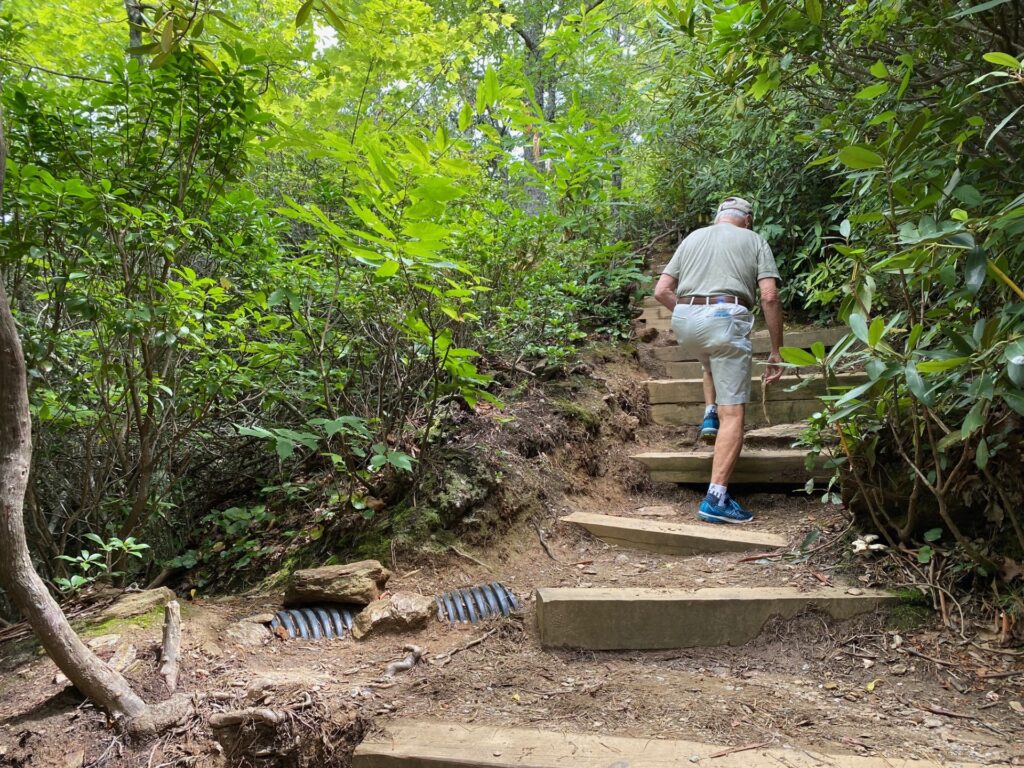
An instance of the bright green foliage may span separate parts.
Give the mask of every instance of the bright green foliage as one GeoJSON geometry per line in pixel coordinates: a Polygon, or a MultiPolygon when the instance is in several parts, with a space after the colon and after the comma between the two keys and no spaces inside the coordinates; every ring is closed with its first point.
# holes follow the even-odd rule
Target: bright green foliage
{"type": "MultiPolygon", "coordinates": [[[[94,555],[71,555],[85,537],[124,542],[143,537],[165,563],[207,569],[207,579],[283,562],[282,535],[297,547],[342,548],[385,504],[412,498],[431,453],[444,444],[460,414],[501,395],[492,377],[555,372],[572,361],[577,344],[592,333],[624,336],[640,261],[620,240],[620,206],[630,198],[622,174],[623,137],[630,131],[623,38],[602,33],[603,15],[564,11],[565,19],[534,51],[521,46],[518,17],[495,6],[484,11],[411,0],[400,3],[254,2],[143,5],[133,48],[122,2],[98,4],[71,20],[56,5],[19,2],[3,10],[0,82],[11,151],[0,261],[25,339],[36,437],[33,492],[29,501],[37,545],[68,589],[98,573],[94,555]],[[329,478],[328,491],[286,479],[313,471],[329,478]]],[[[142,551],[113,551],[119,573],[142,551]]],[[[373,519],[374,530],[387,535],[387,520],[373,519]]]]}

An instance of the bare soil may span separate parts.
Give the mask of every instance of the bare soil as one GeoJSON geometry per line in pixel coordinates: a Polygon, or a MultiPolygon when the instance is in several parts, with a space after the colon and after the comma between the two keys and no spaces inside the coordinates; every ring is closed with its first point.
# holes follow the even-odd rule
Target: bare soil
{"type": "MultiPolygon", "coordinates": [[[[983,608],[968,604],[967,640],[933,612],[912,608],[841,624],[811,613],[770,624],[756,641],[742,647],[635,653],[546,651],[536,641],[532,593],[537,586],[665,586],[669,587],[876,585],[893,570],[849,554],[850,523],[844,510],[803,494],[739,489],[738,497],[758,514],[752,528],[784,534],[791,547],[770,555],[665,556],[608,546],[558,518],[578,511],[690,521],[703,490],[651,483],[628,455],[647,449],[691,445],[696,431],[647,425],[641,382],[650,375],[636,356],[608,347],[590,355],[590,375],[533,390],[503,411],[483,411],[461,441],[507,455],[508,484],[534,495],[533,514],[506,522],[503,534],[484,546],[459,545],[458,552],[395,554],[390,588],[430,594],[498,579],[521,597],[522,614],[473,626],[451,626],[437,622],[416,634],[322,641],[282,640],[246,641],[235,634],[241,619],[279,607],[280,593],[192,599],[186,603],[180,689],[197,694],[195,717],[153,744],[130,744],[100,711],[54,680],[58,670],[30,641],[0,643],[0,766],[268,766],[343,765],[366,732],[398,716],[742,745],[769,742],[822,751],[1024,766],[1024,651],[995,646],[983,608]],[[214,733],[207,720],[212,713],[260,705],[288,712],[287,723],[274,729],[246,727],[214,733]],[[403,657],[408,642],[426,649],[423,662],[392,680],[382,676],[387,664],[403,657]]],[[[155,670],[160,627],[128,625],[117,632],[138,648],[138,659],[125,673],[149,701],[167,697],[155,670]]]]}

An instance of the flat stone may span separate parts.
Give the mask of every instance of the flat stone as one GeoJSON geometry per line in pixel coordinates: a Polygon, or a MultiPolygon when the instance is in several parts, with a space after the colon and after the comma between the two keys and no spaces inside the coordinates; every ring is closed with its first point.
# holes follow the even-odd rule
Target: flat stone
{"type": "Polygon", "coordinates": [[[161,587],[156,589],[125,593],[112,604],[103,610],[98,617],[102,620],[115,619],[124,619],[146,614],[156,609],[162,609],[171,601],[176,599],[174,592],[166,587],[161,587]]]}
{"type": "Polygon", "coordinates": [[[121,634],[104,634],[89,639],[86,644],[92,650],[97,651],[118,646],[121,638],[121,634]]]}
{"type": "Polygon", "coordinates": [[[240,622],[259,624],[269,624],[274,618],[276,614],[270,612],[252,615],[242,618],[240,622]]]}
{"type": "Polygon", "coordinates": [[[398,591],[385,600],[379,600],[367,606],[354,620],[352,634],[355,639],[360,639],[372,633],[377,634],[388,632],[403,632],[422,628],[437,613],[437,605],[434,598],[410,592],[398,591]]]}
{"type": "Polygon", "coordinates": [[[674,589],[604,588],[589,589],[569,588],[544,588],[536,590],[537,620],[541,644],[548,647],[577,648],[592,650],[640,650],[743,645],[757,636],[771,617],[788,619],[809,608],[824,612],[840,621],[899,602],[898,598],[883,592],[868,592],[860,596],[850,596],[841,588],[828,587],[808,592],[784,588],[707,588],[694,591],[674,589]]]}
{"type": "Polygon", "coordinates": [[[609,544],[665,554],[685,555],[709,552],[738,552],[756,549],[773,549],[785,546],[788,542],[786,538],[774,534],[729,528],[709,524],[701,525],[649,520],[578,512],[560,519],[564,522],[579,525],[609,544]]]}
{"type": "Polygon", "coordinates": [[[262,646],[272,638],[271,630],[263,624],[246,621],[241,621],[236,623],[229,625],[225,631],[226,638],[241,646],[250,647],[262,646]]]}
{"type": "Polygon", "coordinates": [[[377,560],[367,560],[341,565],[335,565],[295,571],[290,578],[284,601],[290,605],[322,602],[367,605],[379,598],[391,574],[377,560]]]}
{"type": "Polygon", "coordinates": [[[395,720],[385,724],[383,731],[364,739],[353,755],[352,768],[554,768],[688,768],[693,764],[716,768],[819,768],[824,765],[833,768],[981,768],[976,764],[954,761],[937,762],[886,757],[868,757],[821,753],[783,747],[746,749],[730,753],[728,746],[684,741],[548,731],[469,724],[395,720]]]}

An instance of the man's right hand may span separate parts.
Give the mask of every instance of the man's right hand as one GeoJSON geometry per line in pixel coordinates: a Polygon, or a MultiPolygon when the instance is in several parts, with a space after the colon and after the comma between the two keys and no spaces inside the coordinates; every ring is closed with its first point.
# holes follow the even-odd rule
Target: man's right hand
{"type": "Polygon", "coordinates": [[[763,377],[764,384],[772,384],[780,380],[785,369],[781,366],[782,360],[779,352],[774,352],[769,355],[766,368],[763,377]]]}

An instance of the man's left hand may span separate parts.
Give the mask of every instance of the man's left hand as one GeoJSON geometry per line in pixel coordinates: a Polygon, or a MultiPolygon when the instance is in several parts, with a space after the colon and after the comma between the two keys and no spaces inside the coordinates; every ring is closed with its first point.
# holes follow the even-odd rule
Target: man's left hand
{"type": "Polygon", "coordinates": [[[781,379],[784,371],[781,365],[782,361],[780,354],[777,352],[773,352],[768,356],[767,366],[763,375],[763,380],[765,384],[773,384],[781,379]]]}

